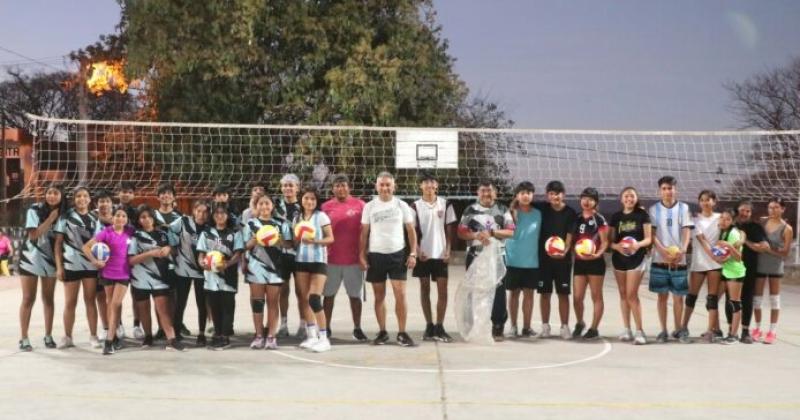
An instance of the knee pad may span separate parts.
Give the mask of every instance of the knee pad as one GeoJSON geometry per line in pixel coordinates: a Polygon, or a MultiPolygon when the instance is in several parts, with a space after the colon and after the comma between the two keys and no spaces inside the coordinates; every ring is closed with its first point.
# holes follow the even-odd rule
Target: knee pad
{"type": "Polygon", "coordinates": [[[718,296],[716,295],[707,295],[706,305],[706,309],[709,310],[718,310],[718,296]]]}
{"type": "Polygon", "coordinates": [[[688,294],[685,300],[685,304],[687,307],[694,308],[698,297],[696,294],[688,294]]]}
{"type": "Polygon", "coordinates": [[[730,303],[732,308],[732,312],[735,313],[740,312],[742,309],[742,305],[741,301],[731,301],[730,303]]]}
{"type": "Polygon", "coordinates": [[[753,298],[753,309],[760,310],[762,307],[763,297],[759,295],[755,295],[753,298]]]}
{"type": "Polygon", "coordinates": [[[251,301],[251,305],[253,313],[264,313],[265,301],[264,299],[254,299],[252,300],[251,301]]]}
{"type": "Polygon", "coordinates": [[[321,300],[321,296],[318,294],[311,294],[309,297],[309,306],[311,307],[312,311],[316,313],[322,311],[323,309],[322,301],[321,300]]]}
{"type": "Polygon", "coordinates": [[[770,295],[770,299],[771,309],[776,310],[780,309],[780,295],[770,295]]]}

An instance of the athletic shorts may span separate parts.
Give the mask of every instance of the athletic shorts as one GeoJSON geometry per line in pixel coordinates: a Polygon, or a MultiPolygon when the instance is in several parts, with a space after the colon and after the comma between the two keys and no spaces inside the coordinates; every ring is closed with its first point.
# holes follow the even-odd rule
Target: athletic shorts
{"type": "Polygon", "coordinates": [[[572,265],[568,263],[544,263],[539,270],[539,280],[537,286],[537,291],[541,294],[552,294],[555,288],[557,294],[562,295],[567,295],[571,294],[572,265]]]}
{"type": "Polygon", "coordinates": [[[627,263],[618,264],[612,261],[612,265],[614,266],[614,270],[622,272],[626,272],[631,271],[644,273],[648,265],[647,258],[644,258],[639,261],[639,264],[635,266],[631,266],[631,264],[627,263]]]}
{"type": "Polygon", "coordinates": [[[723,276],[722,279],[722,281],[729,281],[734,282],[743,283],[745,279],[744,277],[736,278],[728,278],[723,276]]]}
{"type": "Polygon", "coordinates": [[[331,297],[335,296],[340,288],[342,283],[344,283],[347,295],[351,298],[361,298],[362,294],[364,276],[364,272],[360,268],[359,264],[349,265],[342,265],[328,264],[328,276],[325,283],[322,296],[331,297]]]}
{"type": "Polygon", "coordinates": [[[149,289],[140,289],[132,286],[133,297],[136,302],[145,301],[151,297],[169,296],[171,292],[171,289],[157,289],[153,290],[149,289]]]}
{"type": "Polygon", "coordinates": [[[368,253],[367,257],[369,266],[367,271],[366,282],[385,282],[387,279],[392,280],[406,280],[407,276],[407,268],[405,262],[405,252],[402,250],[397,252],[389,254],[373,253],[368,253]]]}
{"type": "Polygon", "coordinates": [[[652,264],[650,269],[649,290],[655,293],[670,293],[683,296],[688,294],[688,281],[687,270],[685,266],[674,269],[670,269],[665,267],[652,264]]]}
{"type": "Polygon", "coordinates": [[[601,257],[593,260],[580,260],[576,259],[573,266],[573,276],[586,276],[590,275],[597,276],[604,276],[606,271],[605,258],[601,257]]]}
{"type": "Polygon", "coordinates": [[[416,265],[412,271],[412,275],[415,277],[436,281],[437,278],[441,278],[448,279],[448,264],[441,259],[430,259],[423,261],[417,259],[416,265]]]}
{"type": "Polygon", "coordinates": [[[539,270],[536,268],[529,268],[507,267],[506,275],[503,280],[504,285],[506,290],[532,289],[536,289],[539,276],[539,270]]]}
{"type": "Polygon", "coordinates": [[[74,271],[68,270],[64,270],[64,282],[69,282],[81,280],[87,278],[98,278],[98,272],[93,270],[74,271]]]}
{"type": "Polygon", "coordinates": [[[299,272],[306,273],[327,275],[327,264],[318,262],[295,262],[294,267],[295,272],[299,272]]]}
{"type": "Polygon", "coordinates": [[[644,271],[646,267],[646,257],[642,255],[625,256],[615,252],[612,256],[612,265],[615,271],[644,271]]]}
{"type": "Polygon", "coordinates": [[[99,280],[99,284],[103,286],[111,286],[119,284],[124,286],[127,287],[130,285],[130,279],[125,279],[121,280],[115,279],[110,279],[102,278],[102,276],[99,280]]]}
{"type": "Polygon", "coordinates": [[[282,254],[281,258],[280,271],[280,275],[284,282],[288,282],[291,278],[291,276],[295,270],[295,262],[296,256],[292,254],[282,254]]]}

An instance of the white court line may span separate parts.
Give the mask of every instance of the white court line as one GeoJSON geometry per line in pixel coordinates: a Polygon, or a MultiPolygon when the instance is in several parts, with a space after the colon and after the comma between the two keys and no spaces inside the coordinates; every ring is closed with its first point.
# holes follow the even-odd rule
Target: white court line
{"type": "Polygon", "coordinates": [[[423,373],[487,373],[510,372],[555,368],[562,367],[584,363],[604,357],[612,350],[612,346],[610,342],[602,338],[604,345],[601,351],[593,355],[580,359],[571,361],[542,365],[520,367],[508,368],[484,368],[462,369],[442,369],[441,371],[437,368],[423,369],[425,368],[403,368],[362,366],[328,362],[298,356],[280,351],[269,351],[272,353],[291,359],[304,362],[338,368],[342,368],[362,370],[400,372],[423,373]]]}

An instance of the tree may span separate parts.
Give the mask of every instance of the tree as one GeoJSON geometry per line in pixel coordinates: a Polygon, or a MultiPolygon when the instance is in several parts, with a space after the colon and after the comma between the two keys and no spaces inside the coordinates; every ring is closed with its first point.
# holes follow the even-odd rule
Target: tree
{"type": "MultiPolygon", "coordinates": [[[[753,76],[743,82],[730,83],[725,86],[732,96],[732,109],[742,123],[743,128],[766,130],[800,130],[800,58],[795,58],[785,67],[773,69],[753,76]]],[[[745,179],[736,182],[735,188],[761,191],[767,196],[780,196],[797,200],[800,187],[800,135],[776,134],[762,137],[760,142],[755,143],[748,158],[759,171],[745,179]]]]}
{"type": "Polygon", "coordinates": [[[29,75],[10,68],[7,73],[11,79],[0,83],[0,108],[5,115],[10,126],[20,128],[32,133],[36,133],[35,126],[24,114],[28,113],[60,118],[77,118],[77,98],[74,91],[70,87],[74,78],[71,73],[63,71],[48,73],[40,72],[29,75]]]}

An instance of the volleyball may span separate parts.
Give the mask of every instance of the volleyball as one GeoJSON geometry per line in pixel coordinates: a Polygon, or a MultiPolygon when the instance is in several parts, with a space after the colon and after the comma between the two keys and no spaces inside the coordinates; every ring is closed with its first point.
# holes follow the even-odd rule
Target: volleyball
{"type": "Polygon", "coordinates": [[[316,231],[312,223],[307,221],[302,221],[295,224],[294,231],[295,237],[302,239],[305,238],[310,239],[314,239],[316,231]]]}
{"type": "Polygon", "coordinates": [[[556,255],[561,255],[565,253],[566,248],[564,240],[558,236],[551,236],[546,240],[545,245],[545,249],[547,254],[551,256],[556,255]]]}
{"type": "Polygon", "coordinates": [[[220,271],[223,267],[225,262],[225,256],[221,252],[217,251],[209,251],[205,256],[205,261],[206,265],[210,271],[216,273],[220,271]]]}
{"type": "Polygon", "coordinates": [[[575,252],[583,256],[590,256],[594,253],[596,249],[594,241],[590,238],[585,238],[578,240],[575,246],[575,252]]]}
{"type": "Polygon", "coordinates": [[[620,243],[623,247],[623,254],[627,255],[631,255],[635,253],[632,248],[634,246],[639,242],[634,238],[630,236],[626,236],[620,240],[620,243]]]}
{"type": "Polygon", "coordinates": [[[92,255],[98,260],[102,262],[107,262],[110,257],[110,249],[108,245],[102,242],[97,242],[92,246],[91,251],[92,255]]]}
{"type": "Polygon", "coordinates": [[[280,239],[280,234],[278,230],[275,226],[271,225],[265,225],[260,227],[256,233],[256,237],[257,243],[263,246],[267,247],[276,245],[280,239]]]}
{"type": "Polygon", "coordinates": [[[711,250],[712,254],[716,257],[718,257],[727,258],[731,253],[729,248],[722,246],[715,246],[711,248],[711,250]]]}

